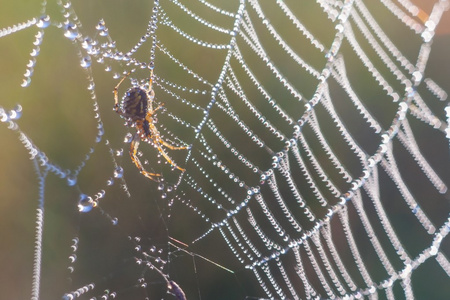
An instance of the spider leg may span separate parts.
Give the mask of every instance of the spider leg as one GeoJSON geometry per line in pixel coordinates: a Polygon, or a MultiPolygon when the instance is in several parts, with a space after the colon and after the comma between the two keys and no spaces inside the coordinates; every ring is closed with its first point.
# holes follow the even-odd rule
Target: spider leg
{"type": "Polygon", "coordinates": [[[164,105],[164,103],[159,104],[155,109],[153,109],[151,114],[153,114],[151,115],[155,114],[155,112],[162,108],[164,105]]]}
{"type": "Polygon", "coordinates": [[[180,150],[187,149],[190,147],[186,146],[174,146],[168,143],[159,137],[158,138],[159,143],[172,150],[180,150]]]}
{"type": "Polygon", "coordinates": [[[180,150],[187,149],[190,147],[188,146],[174,146],[170,144],[165,141],[159,136],[159,132],[155,125],[148,119],[149,120],[149,124],[150,130],[153,134],[152,133],[152,138],[156,145],[159,144],[164,146],[172,150],[180,150]]]}
{"type": "Polygon", "coordinates": [[[117,113],[121,114],[121,112],[119,110],[119,102],[118,89],[119,87],[122,83],[131,73],[131,71],[129,71],[119,82],[115,87],[114,90],[114,101],[115,99],[114,109],[117,113]]]}
{"type": "Polygon", "coordinates": [[[159,141],[165,142],[160,138],[156,137],[152,137],[153,141],[154,144],[160,153],[162,154],[169,164],[183,172],[185,172],[185,169],[180,167],[177,165],[175,163],[168,155],[160,145],[163,144],[159,141]]]}
{"type": "Polygon", "coordinates": [[[139,159],[136,154],[139,146],[140,138],[138,134],[135,134],[130,146],[130,151],[129,151],[131,159],[139,170],[141,174],[154,181],[159,182],[155,177],[160,177],[161,175],[160,174],[147,172],[143,167],[139,159]]]}
{"type": "Polygon", "coordinates": [[[152,91],[153,75],[153,69],[154,68],[150,69],[150,73],[149,84],[149,91],[152,91]]]}

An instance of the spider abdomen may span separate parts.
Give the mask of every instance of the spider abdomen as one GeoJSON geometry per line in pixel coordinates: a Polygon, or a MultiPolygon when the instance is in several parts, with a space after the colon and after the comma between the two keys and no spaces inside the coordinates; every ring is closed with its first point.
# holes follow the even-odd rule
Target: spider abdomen
{"type": "Polygon", "coordinates": [[[124,117],[131,119],[132,121],[141,120],[145,119],[148,111],[148,104],[149,98],[145,90],[144,90],[139,87],[135,87],[130,89],[126,92],[125,96],[122,102],[122,106],[123,112],[124,117]]]}

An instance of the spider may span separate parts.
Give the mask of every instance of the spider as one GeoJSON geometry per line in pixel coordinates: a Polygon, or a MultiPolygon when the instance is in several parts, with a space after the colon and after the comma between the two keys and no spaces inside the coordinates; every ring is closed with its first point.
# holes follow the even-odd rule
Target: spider
{"type": "Polygon", "coordinates": [[[153,69],[151,69],[148,90],[143,86],[135,86],[127,90],[127,91],[119,106],[118,88],[129,75],[131,71],[124,76],[114,88],[114,98],[115,102],[113,110],[127,121],[127,125],[130,125],[136,128],[136,132],[132,140],[129,151],[131,159],[139,170],[141,174],[154,181],[158,182],[157,178],[162,174],[146,172],[137,156],[137,153],[140,141],[151,141],[158,150],[171,166],[183,172],[186,170],[176,165],[168,155],[163,148],[164,147],[173,150],[187,149],[189,147],[181,146],[174,146],[166,142],[160,137],[160,133],[155,125],[156,121],[155,115],[158,110],[162,108],[163,104],[159,104],[156,108],[153,108],[155,94],[152,88],[153,74],[153,69]]]}

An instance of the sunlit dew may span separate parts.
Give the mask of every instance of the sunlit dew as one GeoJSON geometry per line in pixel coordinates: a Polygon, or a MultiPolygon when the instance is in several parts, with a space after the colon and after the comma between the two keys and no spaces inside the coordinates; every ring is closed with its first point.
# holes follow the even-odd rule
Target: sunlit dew
{"type": "Polygon", "coordinates": [[[27,69],[24,74],[25,77],[31,77],[33,73],[33,69],[27,69]]]}
{"type": "Polygon", "coordinates": [[[78,237],[76,237],[72,239],[73,244],[72,244],[71,248],[73,252],[74,251],[75,252],[78,248],[78,244],[79,240],[78,237]]]}
{"type": "Polygon", "coordinates": [[[113,178],[109,178],[106,183],[109,187],[110,186],[114,184],[114,179],[113,178]]]}
{"type": "Polygon", "coordinates": [[[70,174],[72,175],[67,176],[67,184],[70,186],[74,186],[77,182],[77,178],[74,174],[70,174]]]}
{"type": "Polygon", "coordinates": [[[106,28],[104,29],[100,31],[99,30],[99,35],[104,37],[107,36],[108,36],[108,29],[106,28]]]}
{"type": "Polygon", "coordinates": [[[115,218],[111,219],[112,226],[113,224],[114,226],[118,224],[118,218],[115,218]]]}
{"type": "Polygon", "coordinates": [[[22,115],[22,106],[20,105],[16,105],[13,110],[12,109],[9,113],[9,118],[12,120],[18,120],[22,115]]]}
{"type": "Polygon", "coordinates": [[[34,48],[30,54],[33,58],[34,57],[38,56],[40,52],[40,48],[39,47],[35,47],[37,48],[34,48]]]}
{"type": "Polygon", "coordinates": [[[8,115],[3,108],[0,107],[0,122],[4,122],[8,121],[8,115]]]}
{"type": "Polygon", "coordinates": [[[74,40],[77,38],[79,33],[78,32],[77,27],[76,25],[71,23],[67,23],[64,27],[65,30],[64,35],[64,36],[73,41],[74,40]]]}
{"type": "Polygon", "coordinates": [[[116,150],[115,154],[118,158],[119,157],[123,156],[123,148],[119,148],[121,149],[116,150]]]}
{"type": "Polygon", "coordinates": [[[85,50],[90,51],[92,48],[92,41],[90,37],[85,37],[81,45],[82,45],[82,48],[87,49],[85,50]]]}
{"type": "Polygon", "coordinates": [[[29,86],[31,82],[31,78],[27,77],[28,78],[24,78],[22,83],[21,84],[22,87],[27,87],[29,86]]]}
{"type": "Polygon", "coordinates": [[[87,212],[91,211],[94,206],[94,202],[93,202],[92,198],[84,194],[81,194],[79,198],[78,205],[78,210],[83,213],[87,213],[87,212]]]}
{"type": "Polygon", "coordinates": [[[87,57],[82,58],[80,63],[81,67],[85,68],[89,68],[90,67],[92,62],[90,56],[85,56],[87,57]]]}
{"type": "Polygon", "coordinates": [[[45,28],[49,26],[50,24],[50,16],[46,15],[45,16],[41,16],[39,20],[36,24],[37,27],[40,28],[45,28]]]}
{"type": "Polygon", "coordinates": [[[121,166],[117,166],[114,171],[113,176],[116,178],[122,178],[123,176],[123,168],[121,166]]]}
{"type": "Polygon", "coordinates": [[[105,23],[103,19],[101,19],[98,24],[97,24],[95,28],[98,30],[103,30],[105,27],[105,23]]]}
{"type": "Polygon", "coordinates": [[[130,143],[132,141],[133,137],[131,133],[127,133],[124,139],[124,143],[130,143]]]}

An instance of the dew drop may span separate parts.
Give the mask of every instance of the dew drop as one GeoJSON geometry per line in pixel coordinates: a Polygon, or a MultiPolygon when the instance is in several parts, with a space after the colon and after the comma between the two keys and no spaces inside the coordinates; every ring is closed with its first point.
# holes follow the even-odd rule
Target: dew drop
{"type": "Polygon", "coordinates": [[[92,62],[90,56],[87,56],[81,59],[81,63],[80,64],[82,68],[88,68],[90,67],[92,62]]]}
{"type": "Polygon", "coordinates": [[[78,210],[83,213],[85,213],[91,211],[93,207],[94,207],[92,198],[84,194],[81,194],[79,198],[78,205],[78,210]]]}
{"type": "Polygon", "coordinates": [[[77,26],[75,24],[69,23],[65,25],[65,29],[64,36],[71,40],[71,41],[75,40],[78,36],[77,26]]]}
{"type": "Polygon", "coordinates": [[[8,121],[8,116],[4,109],[0,107],[0,122],[4,122],[8,121]]]}
{"type": "Polygon", "coordinates": [[[29,77],[25,77],[27,78],[24,78],[22,83],[21,86],[23,87],[27,87],[29,86],[31,82],[31,78],[29,77]]]}
{"type": "Polygon", "coordinates": [[[107,183],[108,186],[110,186],[114,184],[114,180],[115,179],[111,178],[109,179],[108,179],[106,183],[107,183]]]}
{"type": "Polygon", "coordinates": [[[133,137],[131,133],[127,133],[124,139],[124,143],[130,143],[132,141],[133,137]]]}
{"type": "Polygon", "coordinates": [[[12,109],[9,113],[9,117],[11,120],[15,120],[20,119],[20,118],[22,115],[22,106],[20,105],[16,105],[13,110],[12,109]]]}
{"type": "Polygon", "coordinates": [[[33,69],[27,69],[24,74],[24,77],[31,77],[33,73],[33,69]]]}
{"type": "Polygon", "coordinates": [[[106,194],[105,190],[100,190],[96,195],[98,198],[99,199],[103,198],[106,194]]]}
{"type": "Polygon", "coordinates": [[[92,48],[92,42],[91,38],[87,37],[83,40],[82,44],[82,48],[87,49],[85,50],[90,51],[92,48]]]}
{"type": "Polygon", "coordinates": [[[71,294],[64,294],[62,299],[65,300],[73,300],[74,298],[75,297],[71,294]]]}
{"type": "Polygon", "coordinates": [[[127,144],[132,142],[130,141],[133,139],[133,135],[132,137],[131,133],[127,133],[125,136],[125,139],[124,137],[123,142],[127,144]]]}
{"type": "Polygon", "coordinates": [[[120,149],[115,151],[115,155],[118,157],[124,156],[123,155],[123,148],[120,149]]]}
{"type": "Polygon", "coordinates": [[[34,58],[32,59],[30,59],[26,66],[29,68],[33,68],[34,67],[36,63],[36,59],[34,58]]]}
{"type": "Polygon", "coordinates": [[[99,23],[97,24],[95,28],[98,30],[103,30],[105,27],[105,23],[103,19],[100,19],[99,23]]]}
{"type": "Polygon", "coordinates": [[[45,28],[49,26],[50,24],[50,16],[46,15],[47,16],[41,16],[39,20],[36,24],[37,27],[40,28],[45,28]]]}
{"type": "Polygon", "coordinates": [[[112,224],[113,226],[114,224],[114,226],[118,224],[118,218],[114,218],[111,220],[112,224]]]}
{"type": "Polygon", "coordinates": [[[37,48],[34,48],[30,54],[30,56],[35,57],[37,57],[38,56],[40,52],[40,48],[39,47],[35,47],[37,48]]]}
{"type": "Polygon", "coordinates": [[[104,37],[107,36],[108,36],[108,29],[106,28],[104,29],[100,31],[99,30],[99,35],[104,37]]]}
{"type": "Polygon", "coordinates": [[[117,167],[116,167],[113,174],[114,178],[122,178],[123,176],[123,168],[119,166],[117,167]]]}
{"type": "Polygon", "coordinates": [[[74,186],[77,182],[77,177],[75,175],[71,174],[72,175],[67,176],[67,182],[68,186],[74,186]]]}

